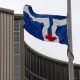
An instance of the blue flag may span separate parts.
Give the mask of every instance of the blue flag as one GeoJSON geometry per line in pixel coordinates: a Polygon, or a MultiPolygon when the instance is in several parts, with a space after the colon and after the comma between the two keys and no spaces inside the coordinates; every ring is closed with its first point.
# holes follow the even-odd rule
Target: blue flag
{"type": "Polygon", "coordinates": [[[24,15],[24,29],[32,35],[37,38],[44,41],[58,42],[62,44],[68,44],[67,29],[67,17],[66,16],[52,15],[47,15],[43,14],[45,15],[33,13],[35,12],[33,11],[31,6],[30,5],[26,5],[25,4],[23,13],[24,15]]]}

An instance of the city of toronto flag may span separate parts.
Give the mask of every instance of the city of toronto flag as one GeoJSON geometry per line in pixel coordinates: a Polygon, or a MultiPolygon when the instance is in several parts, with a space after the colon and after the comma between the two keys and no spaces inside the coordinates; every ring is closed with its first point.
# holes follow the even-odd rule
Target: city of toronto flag
{"type": "Polygon", "coordinates": [[[67,28],[67,16],[53,15],[41,14],[37,14],[33,11],[31,6],[29,5],[25,5],[24,8],[23,12],[24,18],[24,29],[29,33],[35,37],[41,40],[46,41],[57,42],[63,44],[68,44],[67,28]]]}

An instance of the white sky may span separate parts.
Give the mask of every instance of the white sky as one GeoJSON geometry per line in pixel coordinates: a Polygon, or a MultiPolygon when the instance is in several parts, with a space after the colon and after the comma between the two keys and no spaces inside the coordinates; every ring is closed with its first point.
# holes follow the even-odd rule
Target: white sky
{"type": "MultiPolygon", "coordinates": [[[[15,13],[23,13],[23,8],[25,4],[31,5],[36,13],[43,14],[50,14],[57,15],[55,14],[60,15],[67,15],[67,0],[50,0],[52,1],[48,0],[0,0],[0,7],[4,8],[13,9],[15,13]]],[[[25,36],[25,41],[27,41],[27,42],[32,48],[41,53],[50,57],[51,57],[61,60],[68,61],[67,56],[67,47],[68,46],[57,43],[45,42],[44,42],[35,38],[34,37],[30,35],[26,32],[24,38],[25,36]]],[[[73,49],[74,59],[74,63],[76,63],[80,64],[80,52],[79,54],[80,50],[80,26],[79,28],[80,22],[79,23],[80,13],[80,9],[79,11],[80,5],[80,0],[72,0],[72,28],[73,34],[72,32],[73,36],[73,49]]]]}

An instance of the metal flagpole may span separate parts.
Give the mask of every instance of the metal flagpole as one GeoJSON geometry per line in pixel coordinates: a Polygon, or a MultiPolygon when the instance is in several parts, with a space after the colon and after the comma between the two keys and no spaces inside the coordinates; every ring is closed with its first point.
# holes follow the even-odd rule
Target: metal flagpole
{"type": "Polygon", "coordinates": [[[74,59],[72,45],[72,30],[71,17],[71,0],[67,0],[67,19],[68,33],[68,48],[67,53],[69,62],[68,62],[69,76],[69,80],[74,80],[74,74],[73,61],[74,59]]]}

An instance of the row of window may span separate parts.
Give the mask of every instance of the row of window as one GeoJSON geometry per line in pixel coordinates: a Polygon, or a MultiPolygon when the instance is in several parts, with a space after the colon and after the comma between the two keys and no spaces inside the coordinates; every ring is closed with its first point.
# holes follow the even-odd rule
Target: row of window
{"type": "Polygon", "coordinates": [[[19,54],[20,52],[19,53],[20,48],[19,50],[20,46],[20,31],[15,30],[15,28],[19,28],[18,29],[20,28],[19,22],[21,21],[17,20],[14,20],[14,52],[15,54],[19,54]]]}
{"type": "Polygon", "coordinates": [[[19,24],[20,20],[14,20],[14,77],[15,79],[13,80],[20,80],[20,25],[19,24]]]}
{"type": "MultiPolygon", "coordinates": [[[[46,79],[47,80],[69,80],[68,71],[68,66],[64,64],[57,63],[56,61],[51,62],[48,60],[40,57],[36,55],[33,55],[35,54],[28,49],[27,48],[26,46],[25,48],[25,54],[26,52],[25,57],[25,65],[28,70],[37,75],[46,79]]],[[[79,77],[80,73],[79,75],[79,71],[80,69],[76,69],[74,70],[75,72],[75,80],[80,80],[79,77]]],[[[31,78],[28,76],[32,75],[27,71],[24,72],[28,75],[26,77],[30,80],[32,80],[28,78],[31,78]]]]}

